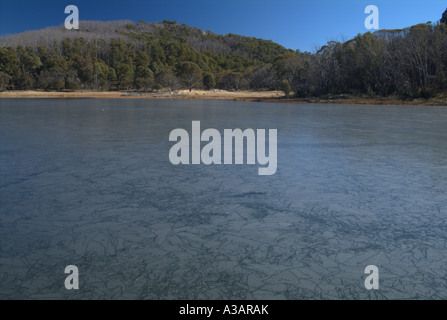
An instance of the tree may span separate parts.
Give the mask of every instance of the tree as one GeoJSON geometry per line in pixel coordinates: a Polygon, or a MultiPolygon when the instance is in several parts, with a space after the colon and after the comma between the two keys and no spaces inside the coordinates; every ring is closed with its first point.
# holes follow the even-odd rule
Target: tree
{"type": "Polygon", "coordinates": [[[272,89],[277,87],[277,79],[274,68],[270,65],[263,65],[263,66],[255,68],[249,72],[247,78],[252,89],[272,89]]]}
{"type": "Polygon", "coordinates": [[[144,51],[138,51],[136,58],[136,65],[135,78],[134,83],[137,89],[146,90],[153,85],[154,75],[152,71],[149,67],[150,63],[150,56],[144,51]]]}
{"type": "MultiPolygon", "coordinates": [[[[45,62],[41,71],[38,76],[37,87],[42,89],[49,90],[60,90],[65,89],[66,81],[67,77],[76,77],[76,72],[70,69],[67,61],[64,56],[60,56],[58,50],[55,48],[51,50],[45,58],[45,62]]],[[[73,79],[73,82],[77,82],[77,79],[73,79]]],[[[43,47],[40,52],[44,52],[43,47]]]]}
{"type": "Polygon", "coordinates": [[[289,99],[290,93],[292,90],[291,86],[288,80],[283,80],[281,83],[281,89],[285,94],[287,99],[288,97],[289,99]]]}
{"type": "Polygon", "coordinates": [[[72,54],[70,61],[72,61],[72,67],[76,70],[78,78],[80,79],[83,84],[88,86],[94,79],[94,66],[91,60],[83,57],[78,54],[72,54]]]}
{"type": "Polygon", "coordinates": [[[442,23],[447,24],[447,8],[444,12],[440,21],[442,23]]]}
{"type": "Polygon", "coordinates": [[[38,87],[47,90],[54,90],[59,91],[63,89],[65,89],[65,78],[66,74],[64,71],[64,73],[57,71],[48,71],[48,70],[40,73],[38,81],[38,87]]]}
{"type": "Polygon", "coordinates": [[[65,82],[64,83],[65,89],[76,90],[80,88],[82,84],[87,84],[82,82],[78,76],[77,72],[74,70],[69,70],[65,73],[64,78],[65,82]]]}
{"type": "Polygon", "coordinates": [[[0,71],[0,92],[3,91],[5,91],[9,86],[10,80],[11,78],[12,77],[7,74],[3,72],[0,71]]]}
{"type": "Polygon", "coordinates": [[[94,79],[94,83],[96,87],[107,87],[108,69],[108,68],[104,61],[96,58],[94,59],[93,60],[93,67],[94,79]]]}
{"type": "Polygon", "coordinates": [[[156,87],[159,87],[164,88],[162,87],[168,88],[172,90],[176,90],[182,87],[179,80],[169,68],[165,68],[160,70],[158,75],[156,79],[156,87]]]}
{"type": "Polygon", "coordinates": [[[147,90],[147,89],[153,85],[154,77],[153,73],[149,68],[141,66],[138,66],[136,71],[135,74],[135,85],[137,89],[147,90]]]}
{"type": "Polygon", "coordinates": [[[189,90],[191,92],[193,88],[194,87],[195,87],[202,78],[202,72],[200,68],[196,63],[189,61],[182,63],[179,68],[179,74],[184,84],[189,90]]]}
{"type": "Polygon", "coordinates": [[[111,66],[108,70],[108,73],[107,78],[109,82],[110,86],[110,88],[115,89],[117,84],[117,77],[115,69],[112,67],[111,66]]]}
{"type": "Polygon", "coordinates": [[[243,89],[247,87],[248,87],[248,81],[245,79],[243,74],[239,72],[225,71],[217,75],[217,86],[222,89],[236,91],[243,89]]]}
{"type": "Polygon", "coordinates": [[[215,87],[216,83],[214,76],[212,74],[208,73],[203,77],[203,81],[204,87],[208,90],[213,89],[215,87]]]}
{"type": "Polygon", "coordinates": [[[287,80],[289,83],[295,87],[300,74],[304,69],[304,63],[300,56],[294,52],[288,52],[285,54],[279,55],[274,62],[274,66],[276,70],[278,78],[287,80]]]}
{"type": "Polygon", "coordinates": [[[134,78],[134,67],[133,63],[130,58],[126,60],[128,61],[123,62],[119,62],[117,65],[116,71],[118,88],[121,89],[128,90],[131,88],[134,78]]]}
{"type": "Polygon", "coordinates": [[[20,89],[19,84],[19,80],[21,79],[22,75],[19,58],[17,56],[16,49],[11,47],[6,48],[0,48],[0,71],[10,76],[8,83],[8,89],[20,89]]]}

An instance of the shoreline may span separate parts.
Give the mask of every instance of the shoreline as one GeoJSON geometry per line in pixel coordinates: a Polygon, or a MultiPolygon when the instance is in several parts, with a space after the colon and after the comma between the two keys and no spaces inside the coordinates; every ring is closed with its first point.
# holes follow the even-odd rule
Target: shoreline
{"type": "Polygon", "coordinates": [[[272,99],[284,97],[284,93],[281,91],[239,91],[235,92],[215,89],[216,90],[192,90],[190,93],[189,90],[162,91],[156,92],[141,92],[119,91],[92,91],[88,90],[70,91],[39,91],[35,90],[21,91],[8,91],[0,92],[0,98],[119,98],[154,99],[158,98],[185,99],[216,99],[223,100],[246,99],[272,99]]]}
{"type": "Polygon", "coordinates": [[[344,104],[371,105],[402,105],[425,106],[447,106],[447,98],[441,98],[428,100],[422,99],[417,99],[409,101],[390,97],[371,98],[367,97],[357,97],[346,95],[339,95],[331,97],[309,98],[292,98],[286,99],[283,91],[241,91],[233,92],[215,89],[210,91],[202,90],[188,90],[166,91],[151,93],[147,93],[120,91],[91,91],[87,90],[71,91],[35,91],[31,90],[25,91],[8,91],[0,92],[0,98],[79,98],[136,99],[180,99],[227,100],[251,102],[303,103],[321,103],[344,104]]]}
{"type": "Polygon", "coordinates": [[[390,106],[394,105],[399,106],[399,105],[414,106],[447,106],[447,101],[438,101],[419,99],[411,100],[403,100],[388,98],[374,98],[354,97],[349,98],[301,98],[279,99],[259,98],[261,99],[245,98],[236,98],[235,101],[260,102],[277,102],[281,103],[312,104],[335,104],[358,105],[371,105],[390,106]]]}

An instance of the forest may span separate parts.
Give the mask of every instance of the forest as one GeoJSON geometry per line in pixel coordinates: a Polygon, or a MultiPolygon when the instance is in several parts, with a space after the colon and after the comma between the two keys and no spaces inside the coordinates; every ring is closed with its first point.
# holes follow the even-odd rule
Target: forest
{"type": "Polygon", "coordinates": [[[331,94],[344,94],[378,96],[397,96],[402,99],[430,98],[447,91],[447,9],[439,21],[423,23],[399,30],[381,30],[358,35],[347,41],[330,41],[313,53],[290,50],[271,41],[231,34],[222,35],[166,20],[160,23],[121,21],[104,22],[94,21],[81,21],[79,30],[67,30],[62,26],[43,29],[0,38],[0,91],[11,90],[46,90],[53,91],[86,89],[91,90],[121,90],[146,92],[167,89],[175,90],[183,88],[191,90],[195,88],[234,90],[282,90],[297,97],[315,97],[331,94]]]}

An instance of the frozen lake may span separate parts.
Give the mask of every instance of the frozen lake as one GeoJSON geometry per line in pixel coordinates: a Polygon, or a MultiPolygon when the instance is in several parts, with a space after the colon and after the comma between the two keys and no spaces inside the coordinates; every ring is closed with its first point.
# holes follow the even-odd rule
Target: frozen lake
{"type": "Polygon", "coordinates": [[[0,99],[0,299],[391,299],[447,299],[447,107],[373,106],[256,103],[201,100],[87,99],[0,99]],[[275,176],[258,176],[258,165],[171,165],[168,156],[170,148],[169,133],[177,127],[190,131],[192,120],[200,120],[202,128],[231,129],[278,129],[278,166],[275,176]],[[79,267],[79,290],[66,290],[64,269],[68,264],[79,267]],[[364,269],[368,265],[378,266],[380,286],[379,290],[366,290],[364,269]]]}

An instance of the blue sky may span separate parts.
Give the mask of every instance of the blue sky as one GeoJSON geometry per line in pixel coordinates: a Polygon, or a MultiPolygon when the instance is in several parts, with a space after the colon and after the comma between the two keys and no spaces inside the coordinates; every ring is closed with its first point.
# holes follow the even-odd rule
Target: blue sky
{"type": "Polygon", "coordinates": [[[379,9],[380,29],[400,28],[429,21],[438,21],[447,6],[447,2],[443,0],[259,0],[145,0],[111,0],[107,1],[83,0],[35,0],[31,1],[15,0],[0,0],[0,35],[11,34],[63,24],[65,19],[64,9],[68,4],[78,5],[81,20],[100,20],[105,21],[127,19],[135,21],[144,20],[150,22],[168,19],[221,34],[232,33],[272,40],[290,49],[299,49],[303,51],[314,51],[316,46],[322,45],[331,40],[342,40],[351,38],[357,34],[366,32],[364,21],[367,16],[364,12],[366,5],[376,5],[379,9]]]}

